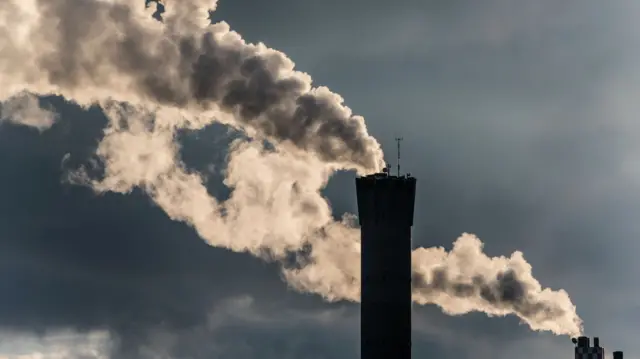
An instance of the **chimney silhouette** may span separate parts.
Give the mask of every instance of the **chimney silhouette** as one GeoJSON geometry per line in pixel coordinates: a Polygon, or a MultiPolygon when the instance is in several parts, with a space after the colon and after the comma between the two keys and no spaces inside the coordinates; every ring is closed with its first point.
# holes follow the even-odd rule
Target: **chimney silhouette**
{"type": "Polygon", "coordinates": [[[361,230],[361,286],[361,359],[411,359],[411,309],[412,305],[411,290],[411,230],[413,225],[416,179],[408,175],[391,176],[389,167],[382,173],[356,178],[357,200],[361,230]]]}
{"type": "MultiPolygon", "coordinates": [[[[605,359],[605,352],[604,348],[600,346],[600,341],[598,337],[593,337],[593,347],[590,346],[590,341],[589,337],[583,336],[576,338],[572,338],[572,341],[575,345],[575,359],[605,359]]],[[[623,359],[623,351],[613,351],[613,359],[623,359]]]]}

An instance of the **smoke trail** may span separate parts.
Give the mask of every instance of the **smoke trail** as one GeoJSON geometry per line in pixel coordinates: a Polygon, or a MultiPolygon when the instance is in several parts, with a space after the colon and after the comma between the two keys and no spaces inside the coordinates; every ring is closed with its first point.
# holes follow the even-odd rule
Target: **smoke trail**
{"type": "MultiPolygon", "coordinates": [[[[224,23],[209,25],[206,10],[216,8],[211,1],[195,0],[172,2],[161,23],[150,19],[152,9],[130,7],[125,0],[4,0],[0,10],[0,63],[3,85],[0,97],[7,97],[24,90],[39,94],[57,93],[82,105],[100,104],[110,121],[96,152],[103,174],[96,177],[88,167],[69,173],[69,182],[91,186],[95,191],[125,193],[141,187],[172,219],[189,223],[210,245],[248,252],[269,260],[284,261],[291,252],[307,251],[296,268],[283,266],[283,277],[297,290],[316,293],[329,300],[359,300],[359,233],[352,215],[335,222],[328,203],[319,193],[336,169],[352,169],[364,173],[380,170],[383,156],[379,144],[368,133],[363,120],[342,105],[342,98],[325,88],[312,88],[310,76],[293,70],[293,63],[283,54],[262,45],[247,44],[224,23]],[[199,174],[187,169],[179,159],[175,133],[180,128],[200,129],[215,120],[243,130],[251,139],[236,141],[230,150],[225,183],[232,191],[231,197],[222,203],[209,195],[199,174]],[[266,150],[261,142],[268,139],[274,148],[266,150]]],[[[581,322],[566,292],[543,289],[531,274],[531,267],[518,252],[510,258],[489,258],[482,253],[480,240],[466,234],[457,240],[451,253],[439,248],[419,249],[414,252],[414,300],[421,304],[434,303],[451,315],[479,311],[492,315],[517,315],[533,329],[573,335],[581,332],[581,322]]]]}
{"type": "Polygon", "coordinates": [[[475,235],[464,233],[454,244],[452,250],[448,253],[442,248],[419,248],[412,253],[413,267],[414,301],[420,304],[437,303],[446,313],[454,315],[463,314],[472,311],[481,311],[491,315],[505,315],[514,313],[535,330],[549,330],[553,332],[577,335],[581,334],[581,320],[576,314],[568,294],[565,290],[554,291],[548,288],[543,289],[540,284],[532,275],[532,267],[518,250],[508,258],[503,256],[491,258],[482,252],[483,244],[475,235]]]}

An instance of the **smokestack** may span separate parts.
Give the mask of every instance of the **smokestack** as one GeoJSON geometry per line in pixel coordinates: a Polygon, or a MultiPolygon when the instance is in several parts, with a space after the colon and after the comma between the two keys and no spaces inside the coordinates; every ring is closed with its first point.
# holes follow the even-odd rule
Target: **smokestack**
{"type": "Polygon", "coordinates": [[[576,343],[575,352],[575,359],[605,359],[605,353],[604,348],[600,347],[599,338],[594,336],[593,341],[593,347],[590,346],[590,341],[589,337],[581,336],[575,340],[574,338],[574,343],[576,343]]]}
{"type": "Polygon", "coordinates": [[[383,173],[356,178],[358,210],[361,229],[361,359],[391,358],[404,359],[411,359],[411,307],[412,299],[411,234],[415,197],[416,179],[409,176],[390,176],[388,167],[383,173]]]}
{"type": "Polygon", "coordinates": [[[623,352],[621,351],[617,351],[613,352],[613,359],[623,359],[623,352]]]}

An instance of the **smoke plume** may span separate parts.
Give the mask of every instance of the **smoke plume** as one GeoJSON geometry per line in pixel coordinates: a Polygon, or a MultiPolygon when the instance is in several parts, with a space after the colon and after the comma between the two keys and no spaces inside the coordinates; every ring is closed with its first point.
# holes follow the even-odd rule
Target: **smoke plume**
{"type": "MultiPolygon", "coordinates": [[[[336,170],[346,169],[366,173],[379,171],[384,161],[379,143],[368,134],[363,118],[352,114],[340,97],[323,87],[312,87],[310,75],[295,71],[293,62],[283,54],[262,44],[247,44],[223,22],[210,25],[209,12],[215,10],[215,2],[200,0],[171,1],[160,22],[150,18],[154,10],[132,5],[128,0],[1,0],[0,13],[0,100],[25,91],[37,94],[58,94],[81,105],[100,105],[110,122],[96,151],[96,161],[68,173],[67,181],[92,187],[95,191],[127,193],[139,187],[173,219],[190,224],[207,243],[283,263],[282,275],[292,288],[321,295],[329,301],[360,299],[360,242],[355,217],[347,215],[339,221],[334,220],[330,206],[320,192],[336,170]],[[225,183],[233,192],[223,203],[208,194],[202,175],[187,168],[180,160],[176,132],[180,129],[200,129],[217,120],[247,134],[230,147],[225,183]],[[294,268],[285,264],[293,253],[305,252],[294,268]]],[[[516,315],[533,329],[571,335],[581,333],[581,322],[566,291],[541,288],[520,252],[509,257],[489,258],[482,251],[482,242],[467,233],[458,239],[449,253],[441,248],[416,249],[413,254],[414,301],[420,304],[435,304],[453,316],[478,310],[489,315],[516,315]]]]}
{"type": "Polygon", "coordinates": [[[363,171],[380,168],[383,163],[379,143],[368,134],[362,117],[352,115],[350,110],[342,105],[342,98],[323,87],[312,88],[309,75],[293,70],[294,64],[285,55],[262,44],[248,44],[224,22],[209,26],[208,9],[216,5],[210,1],[181,1],[168,8],[162,23],[155,21],[141,3],[132,7],[130,1],[4,0],[0,15],[0,46],[2,58],[0,65],[10,92],[25,86],[37,93],[57,93],[85,105],[107,98],[134,103],[141,103],[185,110],[185,118],[175,122],[175,126],[200,127],[216,119],[307,153],[312,153],[323,161],[363,171]]]}

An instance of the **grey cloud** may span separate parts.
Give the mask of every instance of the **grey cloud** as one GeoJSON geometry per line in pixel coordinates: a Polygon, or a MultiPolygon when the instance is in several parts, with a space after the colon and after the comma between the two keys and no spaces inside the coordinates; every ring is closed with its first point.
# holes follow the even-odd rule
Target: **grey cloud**
{"type": "Polygon", "coordinates": [[[0,342],[0,357],[4,359],[38,358],[45,359],[104,359],[109,358],[113,343],[108,333],[101,331],[94,331],[86,333],[79,333],[72,330],[60,330],[54,333],[48,333],[38,336],[31,333],[2,332],[3,339],[0,342]]]}
{"type": "Polygon", "coordinates": [[[236,296],[221,301],[207,313],[207,321],[203,325],[182,331],[165,331],[160,326],[146,338],[149,347],[143,350],[142,357],[172,357],[195,356],[227,358],[295,358],[307,356],[322,358],[347,358],[357,354],[357,311],[352,307],[314,309],[302,311],[284,307],[274,303],[265,305],[255,298],[248,296],[236,296]]]}

